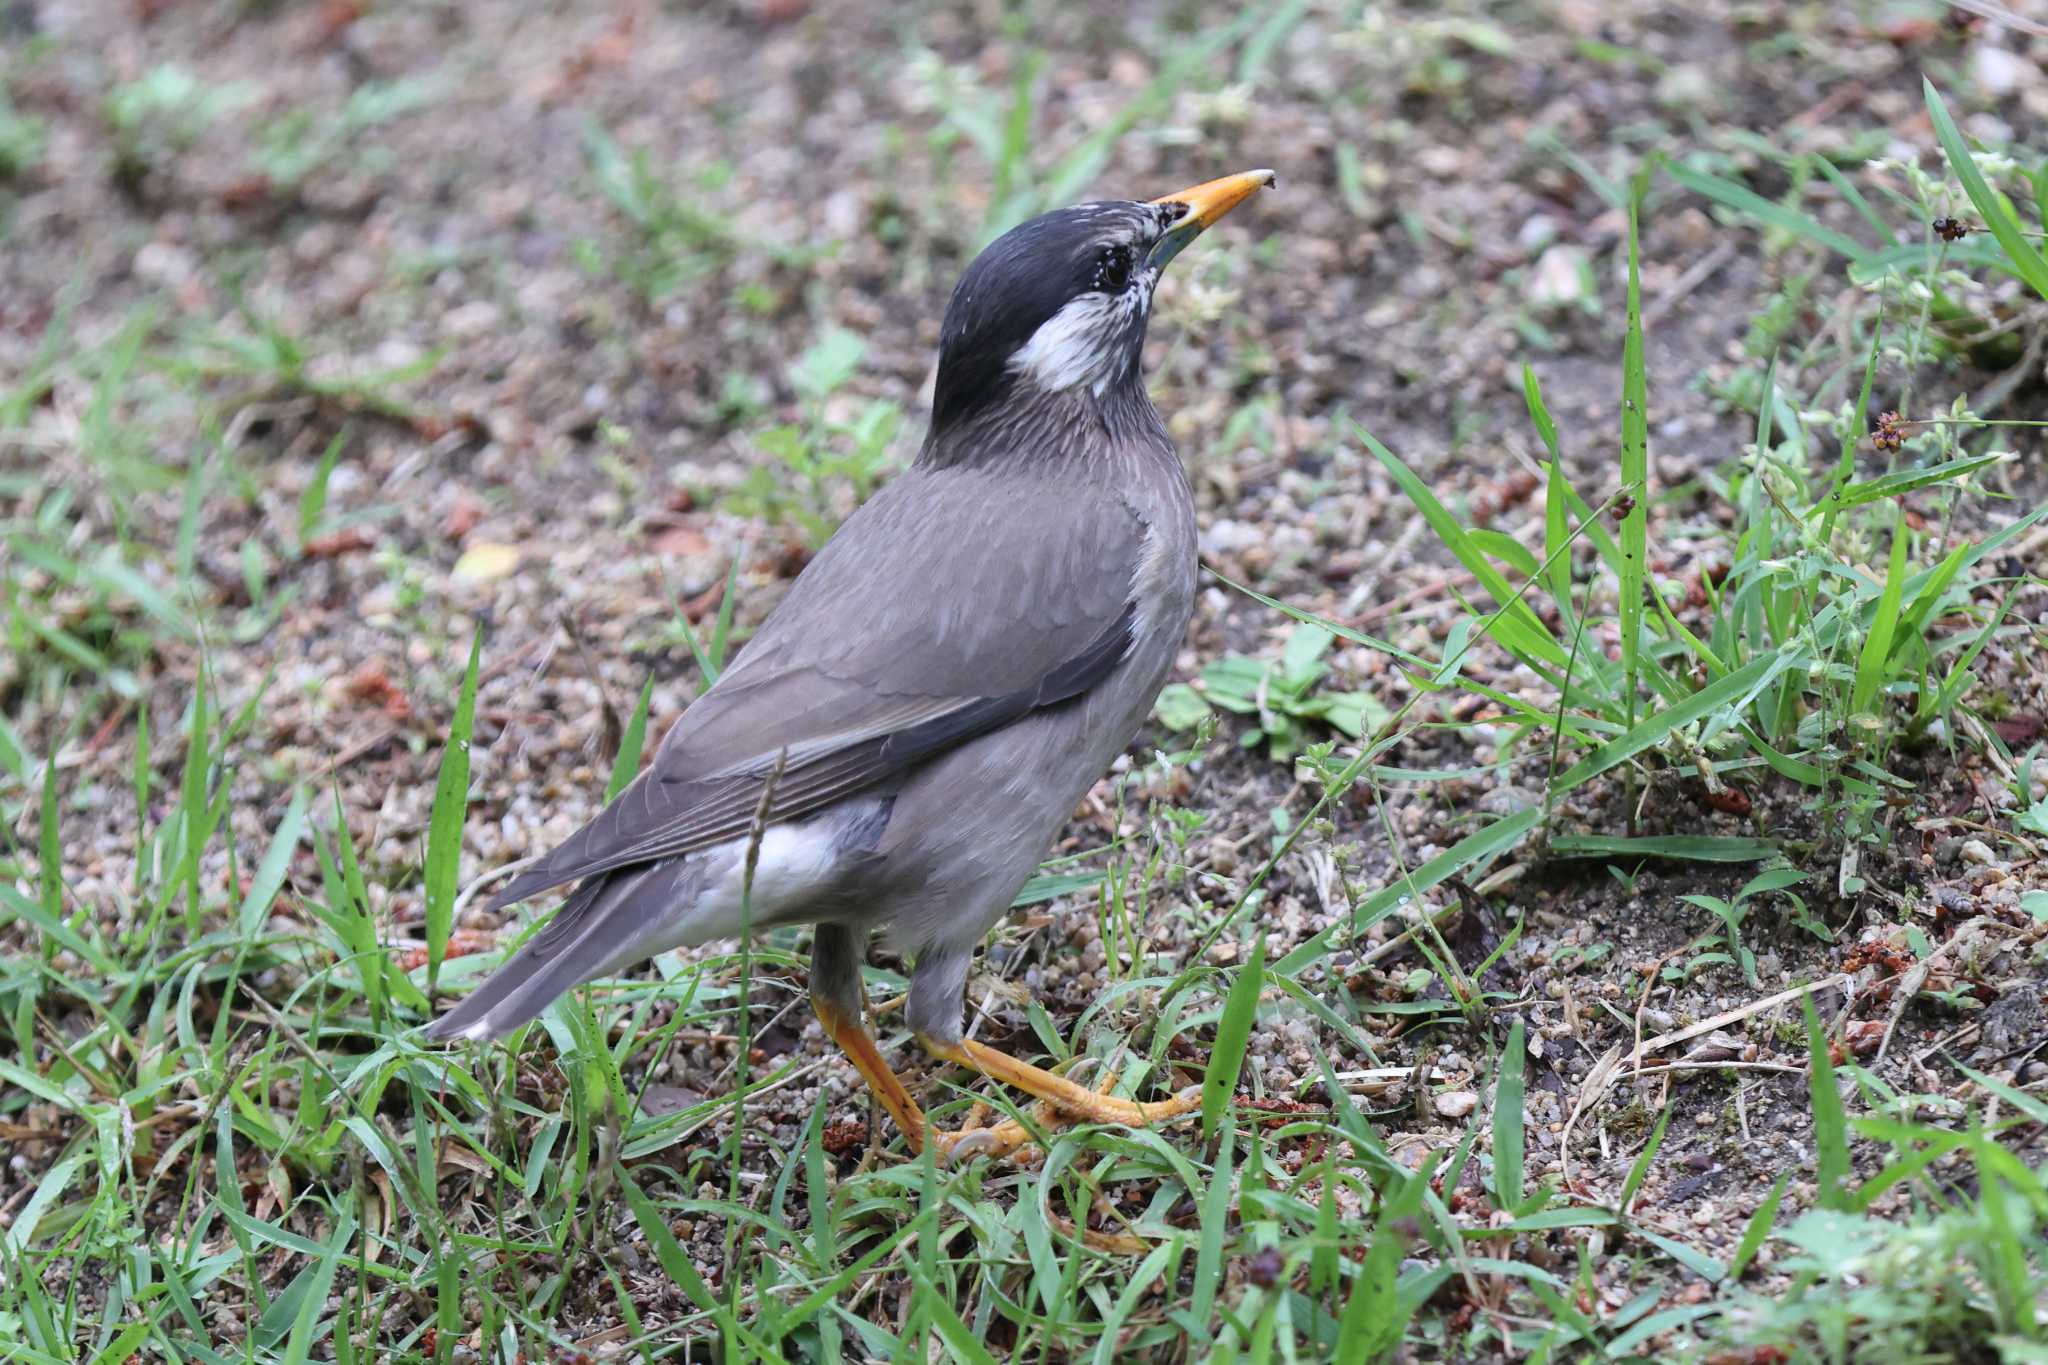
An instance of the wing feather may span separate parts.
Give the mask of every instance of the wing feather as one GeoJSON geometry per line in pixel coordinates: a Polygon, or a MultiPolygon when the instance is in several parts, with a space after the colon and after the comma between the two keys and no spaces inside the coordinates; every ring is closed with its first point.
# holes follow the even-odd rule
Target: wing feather
{"type": "Polygon", "coordinates": [[[755,818],[767,777],[783,761],[768,812],[772,821],[802,819],[857,791],[888,781],[950,747],[1086,692],[1114,669],[1129,647],[1136,618],[1131,587],[1146,524],[1114,493],[1037,488],[1013,476],[956,468],[908,471],[854,514],[811,564],[731,668],[677,721],[651,765],[615,802],[500,892],[492,904],[504,906],[567,882],[704,849],[744,836],[755,818]]]}

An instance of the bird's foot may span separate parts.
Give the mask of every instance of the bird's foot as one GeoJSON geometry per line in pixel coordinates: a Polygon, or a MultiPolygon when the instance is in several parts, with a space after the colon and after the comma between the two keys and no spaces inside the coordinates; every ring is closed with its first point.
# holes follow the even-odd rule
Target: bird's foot
{"type": "MultiPolygon", "coordinates": [[[[1019,1060],[971,1039],[948,1045],[926,1040],[926,1046],[934,1056],[964,1065],[1040,1099],[1037,1118],[1045,1127],[1077,1122],[1143,1127],[1164,1122],[1200,1109],[1200,1086],[1187,1088],[1169,1099],[1149,1102],[1137,1101],[1109,1093],[1117,1081],[1116,1073],[1106,1073],[1098,1089],[1090,1089],[1070,1079],[1019,1060]]],[[[1020,1126],[1013,1121],[983,1131],[1003,1133],[1002,1140],[990,1139],[992,1146],[1011,1140],[1007,1130],[1020,1126]]],[[[979,1151],[979,1144],[963,1148],[957,1142],[950,1154],[956,1157],[979,1151]]],[[[1015,1146],[1004,1146],[1002,1152],[1015,1151],[1015,1146]]],[[[1027,1131],[1022,1141],[1031,1141],[1027,1131]]]]}
{"type": "MultiPolygon", "coordinates": [[[[985,1103],[976,1101],[960,1129],[950,1131],[928,1128],[928,1140],[936,1147],[940,1164],[947,1166],[964,1165],[980,1157],[1030,1162],[1041,1156],[1033,1129],[1013,1118],[990,1124],[992,1109],[985,1103]]],[[[1054,1117],[1041,1105],[1037,1118],[1043,1123],[1054,1117]]]]}

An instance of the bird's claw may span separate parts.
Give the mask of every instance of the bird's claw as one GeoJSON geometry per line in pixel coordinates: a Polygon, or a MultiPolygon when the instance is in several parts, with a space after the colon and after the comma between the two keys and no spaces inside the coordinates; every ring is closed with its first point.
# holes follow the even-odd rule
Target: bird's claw
{"type": "Polygon", "coordinates": [[[1025,1159],[1025,1153],[1036,1154],[1035,1140],[1029,1129],[1014,1121],[1006,1121],[1000,1124],[984,1127],[971,1126],[955,1132],[932,1132],[931,1137],[937,1149],[937,1158],[940,1165],[946,1167],[964,1166],[979,1157],[1025,1159]]]}

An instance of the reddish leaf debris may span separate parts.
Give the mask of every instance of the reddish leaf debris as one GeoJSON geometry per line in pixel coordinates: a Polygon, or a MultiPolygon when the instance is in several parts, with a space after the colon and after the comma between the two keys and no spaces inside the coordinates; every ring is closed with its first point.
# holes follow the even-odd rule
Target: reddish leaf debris
{"type": "Polygon", "coordinates": [[[1262,1127],[1272,1128],[1283,1126],[1293,1115],[1326,1112],[1326,1106],[1319,1106],[1282,1097],[1268,1097],[1257,1099],[1237,1099],[1234,1107],[1256,1111],[1273,1116],[1259,1120],[1262,1127]]]}
{"type": "Polygon", "coordinates": [[[864,1146],[868,1138],[867,1123],[860,1121],[846,1121],[829,1124],[821,1134],[821,1145],[828,1154],[838,1157],[864,1146]]]}
{"type": "Polygon", "coordinates": [[[1840,1064],[1850,1056],[1867,1056],[1875,1052],[1882,1042],[1887,1026],[1883,1020],[1850,1020],[1844,1025],[1842,1038],[1830,1044],[1830,1056],[1833,1063],[1840,1064]]]}
{"type": "Polygon", "coordinates": [[[1724,787],[1718,790],[1702,790],[1703,803],[1717,811],[1738,816],[1745,816],[1751,813],[1753,806],[1751,799],[1740,788],[1724,787]]]}
{"type": "MultiPolygon", "coordinates": [[[[481,931],[458,930],[451,933],[443,957],[444,961],[488,950],[495,945],[495,934],[481,931]]],[[[407,951],[399,956],[397,964],[401,970],[412,971],[428,964],[429,958],[427,949],[423,947],[407,951]]]]}
{"type": "Polygon", "coordinates": [[[458,542],[482,521],[487,511],[485,504],[472,495],[465,492],[457,494],[453,503],[443,520],[441,531],[449,540],[458,542]]]}
{"type": "Polygon", "coordinates": [[[392,722],[401,722],[413,715],[410,703],[402,688],[390,676],[382,662],[373,660],[358,667],[344,685],[344,694],[352,700],[377,706],[392,722]]]}
{"type": "Polygon", "coordinates": [[[303,557],[310,559],[330,558],[370,549],[375,545],[375,537],[366,527],[349,527],[304,542],[301,548],[303,557]]]}
{"type": "Polygon", "coordinates": [[[1991,727],[2010,748],[2019,749],[2029,746],[2044,732],[2044,718],[2036,713],[2009,717],[1991,722],[1991,727]]]}

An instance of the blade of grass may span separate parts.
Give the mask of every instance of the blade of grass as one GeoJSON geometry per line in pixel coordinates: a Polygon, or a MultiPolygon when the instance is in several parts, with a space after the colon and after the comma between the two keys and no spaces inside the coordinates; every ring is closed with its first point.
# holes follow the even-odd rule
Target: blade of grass
{"type": "Polygon", "coordinates": [[[4,715],[0,715],[0,769],[18,780],[26,780],[31,766],[27,752],[18,734],[4,715]]]}
{"type": "Polygon", "coordinates": [[[1556,780],[1555,786],[1560,792],[1570,790],[1660,742],[1675,731],[1720,708],[1736,702],[1752,686],[1788,664],[1790,657],[1782,653],[1761,655],[1743,667],[1714,682],[1684,700],[1653,714],[1629,731],[1592,751],[1556,780]]]}
{"type": "Polygon", "coordinates": [[[1774,856],[1779,850],[1776,844],[1767,840],[1740,837],[1675,835],[1671,836],[1557,836],[1550,844],[1552,855],[1563,857],[1604,857],[1611,858],[1656,857],[1708,862],[1756,862],[1774,856]]]}
{"type": "Polygon", "coordinates": [[[1426,484],[1406,463],[1355,422],[1351,424],[1352,432],[1382,464],[1425,519],[1430,528],[1501,609],[1489,630],[1503,646],[1537,664],[1563,668],[1567,652],[1552,638],[1538,617],[1426,484]]]}
{"type": "Polygon", "coordinates": [[[2030,243],[2006,200],[1989,186],[1933,82],[1923,76],[1923,95],[1934,131],[1964,192],[2023,279],[2042,296],[2048,299],[2048,263],[2030,243]]]}
{"type": "Polygon", "coordinates": [[[622,735],[605,796],[606,805],[614,800],[638,773],[644,744],[654,679],[651,673],[644,685],[631,717],[622,735]]]}
{"type": "Polygon", "coordinates": [[[674,1284],[698,1310],[717,1318],[723,1316],[723,1308],[648,1196],[642,1191],[631,1173],[621,1169],[619,1173],[619,1187],[642,1234],[654,1251],[656,1259],[674,1284]]]}
{"type": "Polygon", "coordinates": [[[433,994],[451,931],[463,830],[467,808],[471,741],[483,630],[480,623],[473,636],[472,646],[440,768],[430,818],[423,887],[428,961],[428,994],[433,994]]]}
{"type": "Polygon", "coordinates": [[[64,888],[58,792],[58,765],[54,757],[45,765],[40,797],[38,852],[38,885],[43,912],[53,921],[63,920],[64,888]]]}
{"type": "Polygon", "coordinates": [[[1660,1114],[1656,1125],[1646,1145],[1633,1164],[1625,1180],[1616,1208],[1621,1217],[1626,1218],[1631,1206],[1645,1179],[1664,1138],[1671,1111],[1668,1106],[1660,1114]]]}
{"type": "Polygon", "coordinates": [[[1817,220],[1769,200],[1738,184],[1694,169],[1674,160],[1663,162],[1665,173],[1685,188],[1764,223],[1842,254],[1854,262],[1861,262],[1869,253],[1860,243],[1820,224],[1817,220]]]}
{"type": "Polygon", "coordinates": [[[1885,666],[1891,654],[1894,631],[1897,626],[1906,572],[1906,549],[1907,533],[1903,509],[1896,506],[1886,579],[1875,615],[1864,637],[1853,683],[1850,710],[1852,715],[1864,714],[1872,709],[1886,674],[1885,666]]]}
{"type": "Polygon", "coordinates": [[[1728,1279],[1732,1282],[1739,1279],[1769,1236],[1774,1225],[1778,1208],[1791,1179],[1791,1171],[1782,1173],[1765,1199],[1750,1216],[1742,1239],[1728,1268],[1728,1279]]]}
{"type": "Polygon", "coordinates": [[[344,1214],[323,1247],[299,1302],[282,1357],[283,1365],[303,1365],[310,1358],[315,1338],[315,1329],[325,1308],[342,1253],[354,1237],[355,1220],[352,1214],[344,1214]]]}
{"type": "Polygon", "coordinates": [[[332,439],[321,457],[313,477],[301,495],[298,511],[298,537],[301,554],[319,526],[324,513],[332,473],[351,433],[345,425],[332,439]]]}
{"type": "Polygon", "coordinates": [[[236,918],[245,941],[257,934],[283,886],[304,828],[308,799],[304,787],[295,787],[288,808],[252,878],[236,918]]]}
{"type": "Polygon", "coordinates": [[[1308,966],[1325,958],[1339,933],[1355,936],[1408,901],[1423,894],[1448,878],[1460,875],[1515,846],[1536,824],[1543,814],[1539,808],[1531,807],[1481,829],[1395,881],[1357,906],[1348,924],[1341,922],[1318,932],[1268,968],[1275,975],[1294,977],[1308,966]]]}
{"type": "MultiPolygon", "coordinates": [[[[1647,380],[1640,292],[1640,209],[1648,176],[1638,175],[1631,187],[1628,209],[1626,316],[1621,404],[1621,484],[1632,503],[1621,522],[1618,603],[1626,725],[1634,727],[1637,716],[1647,545],[1647,519],[1649,495],[1647,451],[1647,380]]],[[[1631,769],[1626,809],[1629,831],[1633,834],[1636,808],[1631,769]]]]}
{"type": "Polygon", "coordinates": [[[1858,214],[1875,231],[1885,249],[1896,247],[1900,243],[1888,224],[1872,208],[1857,188],[1833,163],[1825,154],[1809,154],[1807,162],[1832,184],[1858,214]]]}
{"type": "Polygon", "coordinates": [[[1875,502],[1930,485],[1959,480],[1978,470],[2008,462],[2012,458],[2001,452],[1961,458],[1921,469],[1903,470],[1874,479],[1846,485],[1837,496],[1839,506],[1846,507],[1875,502]]]}
{"type": "Polygon", "coordinates": [[[1810,992],[1801,997],[1806,1026],[1810,1069],[1810,1089],[1815,1149],[1817,1198],[1821,1208],[1846,1211],[1852,1204],[1848,1183],[1850,1171],[1845,1110],[1836,1083],[1829,1047],[1816,1014],[1810,992]]]}
{"type": "Polygon", "coordinates": [[[1560,614],[1562,633],[1574,633],[1570,555],[1558,553],[1569,541],[1567,509],[1568,494],[1555,422],[1547,409],[1535,371],[1525,364],[1522,370],[1525,402],[1529,415],[1550,455],[1546,475],[1544,551],[1548,565],[1546,585],[1560,614]]]}
{"type": "Polygon", "coordinates": [[[1496,1083],[1492,1118],[1494,1194],[1497,1207],[1511,1214],[1520,1208],[1524,1199],[1524,1135],[1525,1021],[1517,1015],[1502,1054],[1496,1083]]]}
{"type": "Polygon", "coordinates": [[[133,1359],[141,1342],[157,1326],[154,1321],[146,1319],[128,1325],[92,1358],[91,1365],[123,1365],[133,1359]]]}
{"type": "Polygon", "coordinates": [[[1265,977],[1265,941],[1262,934],[1233,984],[1218,1023],[1215,1040],[1202,1082],[1202,1138],[1205,1143],[1212,1137],[1236,1089],[1265,977]]]}
{"type": "Polygon", "coordinates": [[[1399,1267],[1409,1241],[1406,1230],[1417,1216],[1440,1153],[1431,1152],[1413,1175],[1407,1177],[1383,1204],[1375,1223],[1366,1255],[1355,1279],[1341,1318],[1335,1360],[1362,1362],[1381,1358],[1400,1343],[1414,1306],[1403,1304],[1396,1292],[1399,1267]]]}

